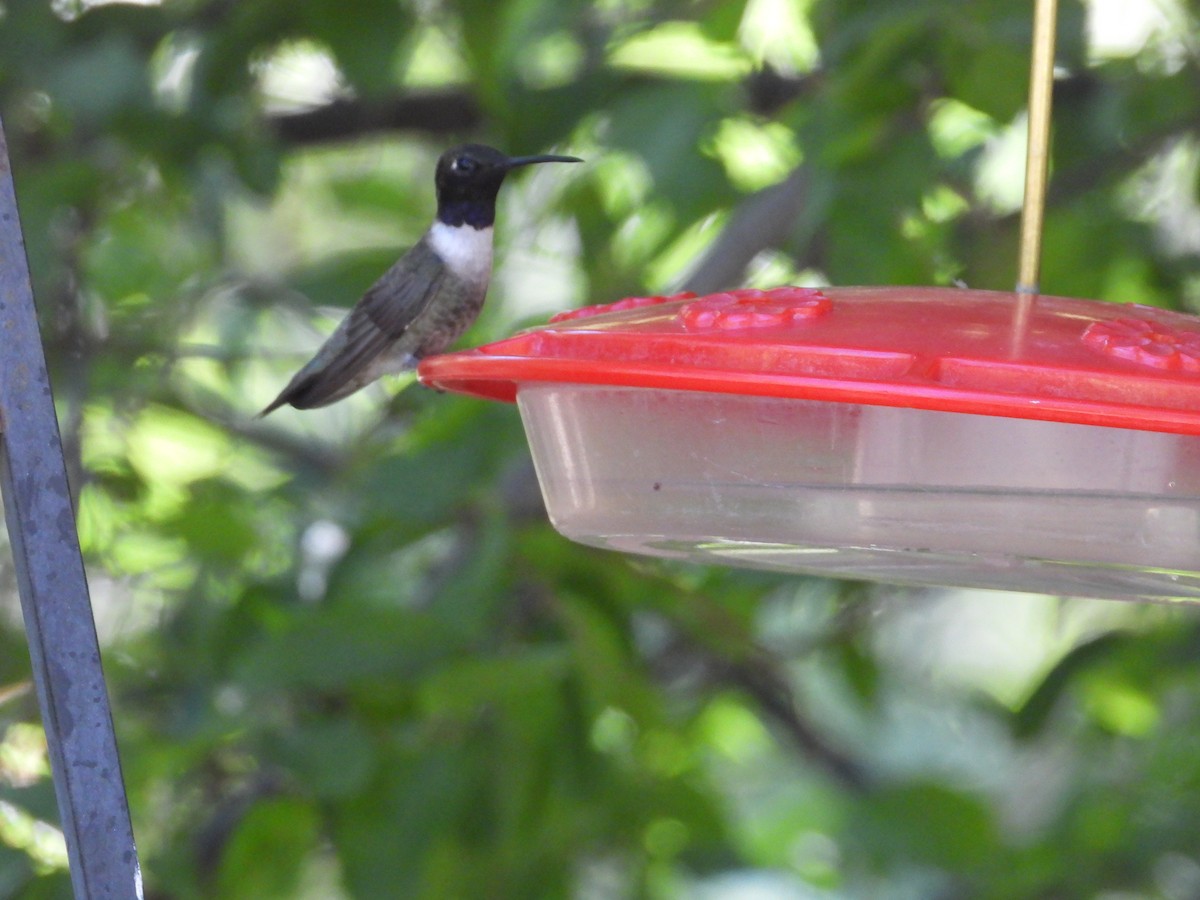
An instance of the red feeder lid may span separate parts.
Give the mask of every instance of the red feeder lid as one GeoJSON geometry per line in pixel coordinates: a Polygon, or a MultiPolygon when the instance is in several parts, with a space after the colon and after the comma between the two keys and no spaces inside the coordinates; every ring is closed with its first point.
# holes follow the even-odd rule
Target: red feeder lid
{"type": "Polygon", "coordinates": [[[530,381],[745,394],[948,411],[1200,435],[1200,318],[1139,305],[950,288],[895,287],[819,289],[783,287],[770,290],[741,290],[703,296],[642,297],[558,314],[548,325],[472,350],[428,358],[419,367],[421,382],[439,389],[513,402],[518,388],[530,381]]]}

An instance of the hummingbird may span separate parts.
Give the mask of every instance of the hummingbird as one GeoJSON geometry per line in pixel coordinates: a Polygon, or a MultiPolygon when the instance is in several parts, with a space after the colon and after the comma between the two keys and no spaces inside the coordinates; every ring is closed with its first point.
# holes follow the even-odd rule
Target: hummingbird
{"type": "Polygon", "coordinates": [[[444,351],[479,315],[489,285],[493,252],[493,228],[497,195],[506,175],[517,167],[550,162],[583,162],[578,157],[557,155],[510,156],[483,144],[466,144],[445,152],[438,160],[435,177],[437,212],[435,221],[416,244],[390,267],[366,292],[314,356],[259,415],[264,416],[286,403],[303,410],[335,403],[382,376],[414,368],[422,357],[444,351]]]}

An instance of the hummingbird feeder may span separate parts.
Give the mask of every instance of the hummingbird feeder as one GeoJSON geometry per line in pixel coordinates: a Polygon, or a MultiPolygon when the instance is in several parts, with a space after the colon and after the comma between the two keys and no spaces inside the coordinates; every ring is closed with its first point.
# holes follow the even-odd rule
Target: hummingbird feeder
{"type": "Polygon", "coordinates": [[[784,288],[637,298],[560,314],[544,326],[477,349],[427,358],[418,372],[426,385],[519,405],[550,519],[564,535],[585,543],[656,556],[921,585],[954,585],[1126,599],[1200,601],[1200,318],[1150,307],[1039,295],[1036,287],[1045,189],[1055,15],[1054,0],[1037,0],[1030,97],[1030,132],[1019,285],[1014,294],[953,288],[784,288]]]}

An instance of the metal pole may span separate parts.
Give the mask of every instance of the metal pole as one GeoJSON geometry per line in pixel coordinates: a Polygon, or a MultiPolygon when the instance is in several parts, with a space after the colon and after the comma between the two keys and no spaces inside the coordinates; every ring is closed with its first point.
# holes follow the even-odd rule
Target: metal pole
{"type": "Polygon", "coordinates": [[[1028,108],[1028,136],[1024,201],[1021,223],[1021,236],[1017,293],[1036,294],[1039,290],[1041,245],[1048,170],[1053,81],[1053,66],[1056,30],[1057,0],[1036,0],[1028,108]]]}
{"type": "Polygon", "coordinates": [[[0,484],[36,684],[76,899],[142,898],[141,878],[68,484],[60,435],[36,316],[3,126],[0,122],[0,452],[0,484]]]}

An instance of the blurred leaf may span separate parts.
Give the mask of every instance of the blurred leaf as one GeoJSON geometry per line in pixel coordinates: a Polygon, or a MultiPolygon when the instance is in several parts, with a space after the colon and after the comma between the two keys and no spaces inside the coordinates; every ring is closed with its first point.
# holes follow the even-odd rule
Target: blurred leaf
{"type": "Polygon", "coordinates": [[[83,45],[75,47],[56,69],[48,82],[55,101],[62,103],[83,124],[91,125],[104,121],[130,107],[149,104],[150,95],[145,75],[145,60],[129,38],[120,32],[108,32],[83,45]]]}
{"type": "Polygon", "coordinates": [[[151,304],[172,307],[180,301],[178,294],[185,283],[213,263],[204,242],[182,222],[173,221],[174,211],[162,207],[152,208],[149,203],[129,206],[113,211],[105,220],[85,259],[89,281],[118,310],[139,310],[151,304]]]}
{"type": "Polygon", "coordinates": [[[462,812],[470,797],[478,768],[454,745],[418,755],[406,753],[387,760],[373,786],[334,810],[333,836],[345,869],[345,880],[353,895],[361,899],[429,896],[421,889],[429,862],[436,858],[435,848],[451,840],[451,825],[462,812]]]}
{"type": "MultiPolygon", "coordinates": [[[[1030,10],[1012,7],[1001,0],[985,0],[962,10],[966,14],[946,19],[946,30],[944,70],[950,80],[948,95],[1001,121],[1011,120],[1027,103],[1032,28],[1030,10]]],[[[1059,32],[1066,33],[1065,16],[1059,32]]]]}
{"type": "Polygon", "coordinates": [[[24,900],[71,900],[74,896],[72,885],[69,874],[61,869],[40,876],[23,887],[19,895],[24,900]]]}
{"type": "Polygon", "coordinates": [[[474,713],[489,703],[519,706],[532,684],[542,689],[551,688],[569,673],[570,657],[564,647],[548,647],[509,658],[489,658],[458,661],[440,670],[425,680],[420,691],[421,700],[431,714],[461,715],[474,713]]]}
{"type": "Polygon", "coordinates": [[[941,784],[932,782],[912,782],[907,784],[885,788],[874,794],[855,811],[847,832],[877,867],[885,869],[901,861],[929,864],[949,869],[968,868],[991,860],[998,836],[989,812],[982,802],[941,784]]]}
{"type": "Polygon", "coordinates": [[[413,185],[400,182],[395,176],[372,172],[352,172],[333,181],[330,188],[340,204],[357,212],[376,212],[391,216],[400,213],[409,216],[416,214],[425,214],[430,205],[423,196],[418,197],[413,185]]]}
{"type": "Polygon", "coordinates": [[[721,88],[698,83],[682,82],[650,85],[631,92],[615,105],[610,139],[615,146],[635,153],[644,160],[649,169],[657,195],[669,201],[682,221],[691,221],[733,199],[734,193],[719,162],[700,153],[697,149],[716,128],[721,112],[718,101],[721,96],[721,88]]]}
{"type": "Polygon", "coordinates": [[[298,10],[309,33],[330,47],[341,68],[355,87],[368,95],[379,94],[391,86],[393,62],[398,44],[413,23],[407,8],[396,0],[355,0],[352,10],[320,0],[301,0],[298,10]]]}
{"type": "Polygon", "coordinates": [[[189,502],[177,515],[163,523],[165,532],[185,540],[193,554],[203,560],[218,564],[235,565],[260,544],[254,521],[257,510],[252,499],[239,489],[218,479],[209,479],[191,486],[189,502]]]}
{"type": "Polygon", "coordinates": [[[258,688],[306,688],[330,690],[366,687],[381,679],[403,682],[450,653],[456,644],[456,632],[433,616],[405,609],[361,609],[345,603],[298,613],[283,630],[249,648],[239,667],[242,680],[258,688]]]}
{"type": "Polygon", "coordinates": [[[744,0],[737,0],[737,2],[728,2],[712,5],[708,13],[698,21],[704,35],[711,40],[729,42],[736,40],[747,4],[744,0]]]}
{"type": "Polygon", "coordinates": [[[224,849],[217,878],[221,898],[280,898],[293,897],[300,886],[305,859],[315,846],[319,830],[319,816],[309,805],[294,799],[279,798],[260,801],[254,804],[237,825],[224,849]]]}
{"type": "Polygon", "coordinates": [[[518,421],[509,408],[472,401],[450,401],[457,409],[443,408],[441,422],[410,452],[385,459],[359,474],[360,490],[380,501],[374,505],[374,514],[411,527],[424,527],[453,518],[461,506],[487,482],[487,476],[499,470],[511,443],[497,439],[518,434],[518,421]]]}
{"type": "MultiPolygon", "coordinates": [[[[11,897],[28,896],[21,891],[28,885],[34,874],[34,867],[29,857],[25,854],[0,842],[0,895],[11,897]]],[[[59,896],[71,896],[67,893],[59,896]]]]}
{"type": "Polygon", "coordinates": [[[876,660],[872,655],[864,651],[853,641],[844,641],[837,646],[843,671],[851,688],[864,703],[873,704],[878,698],[881,674],[876,660]]]}
{"type": "Polygon", "coordinates": [[[912,190],[922,181],[919,173],[928,173],[934,162],[934,152],[925,133],[908,132],[874,136],[872,146],[886,149],[882,157],[861,165],[845,164],[836,186],[837,193],[829,211],[827,238],[829,245],[828,269],[835,281],[851,284],[917,284],[930,282],[929,257],[904,240],[902,226],[904,212],[919,210],[921,199],[912,190]],[[902,171],[917,178],[898,177],[902,171]]]}
{"type": "Polygon", "coordinates": [[[55,824],[59,823],[59,811],[52,781],[42,780],[26,786],[18,787],[8,786],[0,791],[0,797],[3,801],[19,808],[38,820],[55,824]]]}
{"type": "Polygon", "coordinates": [[[322,799],[337,799],[352,796],[363,789],[375,773],[378,762],[372,736],[358,720],[347,717],[333,717],[301,723],[281,737],[277,751],[284,764],[289,766],[305,790],[322,799]]]}

